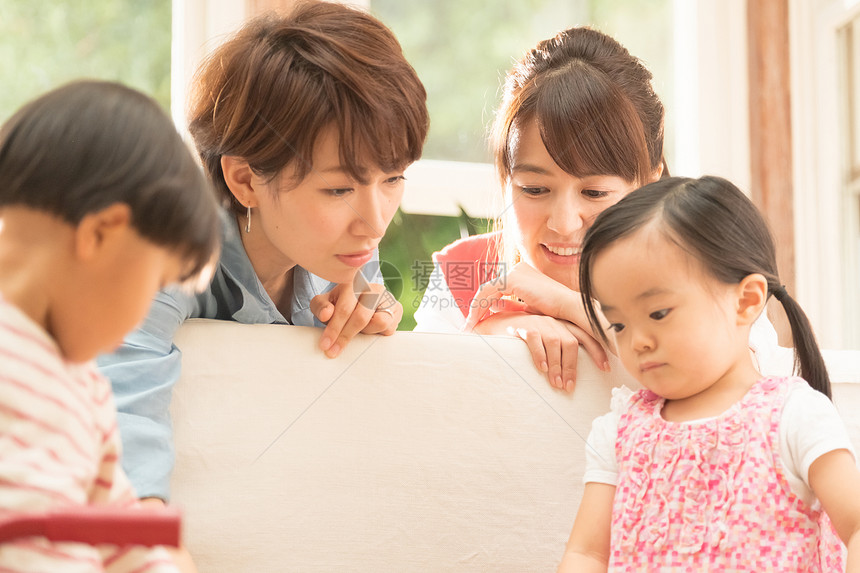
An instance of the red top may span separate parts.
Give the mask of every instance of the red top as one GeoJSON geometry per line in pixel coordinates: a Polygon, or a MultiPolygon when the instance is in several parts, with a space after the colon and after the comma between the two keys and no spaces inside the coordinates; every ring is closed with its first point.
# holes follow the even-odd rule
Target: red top
{"type": "Polygon", "coordinates": [[[439,266],[454,300],[464,316],[468,316],[470,304],[481,285],[504,274],[499,258],[500,252],[501,232],[494,232],[464,238],[452,243],[433,255],[434,262],[439,266]]]}

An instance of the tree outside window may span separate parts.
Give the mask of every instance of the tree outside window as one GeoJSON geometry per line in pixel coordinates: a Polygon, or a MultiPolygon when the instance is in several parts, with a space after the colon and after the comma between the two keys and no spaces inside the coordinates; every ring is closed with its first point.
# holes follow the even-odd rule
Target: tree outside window
{"type": "Polygon", "coordinates": [[[3,63],[0,74],[3,86],[0,92],[0,121],[5,120],[25,102],[59,85],[78,78],[92,78],[118,81],[152,95],[168,112],[170,103],[171,27],[172,8],[170,0],[1,0],[0,8],[0,59],[3,63]]]}

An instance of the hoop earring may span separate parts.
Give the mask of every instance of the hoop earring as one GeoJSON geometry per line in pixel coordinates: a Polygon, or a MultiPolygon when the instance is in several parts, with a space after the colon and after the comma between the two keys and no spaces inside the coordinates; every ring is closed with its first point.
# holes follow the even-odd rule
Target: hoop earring
{"type": "Polygon", "coordinates": [[[246,222],[245,231],[246,233],[250,233],[251,229],[251,208],[249,205],[247,208],[247,218],[246,222]]]}

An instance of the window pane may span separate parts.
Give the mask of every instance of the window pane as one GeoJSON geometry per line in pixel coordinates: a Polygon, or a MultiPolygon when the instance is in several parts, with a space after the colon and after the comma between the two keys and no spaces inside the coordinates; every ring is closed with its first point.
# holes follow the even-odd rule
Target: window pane
{"type": "Polygon", "coordinates": [[[171,0],[1,0],[0,8],[0,61],[2,65],[3,88],[0,92],[0,120],[4,120],[29,99],[70,80],[82,77],[115,80],[147,92],[169,111],[170,94],[171,0]]]}
{"type": "MultiPolygon", "coordinates": [[[[483,162],[491,162],[486,135],[499,99],[500,87],[505,74],[515,60],[540,40],[548,38],[564,28],[580,25],[591,25],[613,36],[648,65],[655,77],[655,87],[667,108],[671,109],[672,0],[500,0],[490,3],[474,0],[371,0],[371,10],[393,29],[427,89],[431,120],[430,133],[423,158],[483,162]]],[[[664,149],[673,149],[668,137],[664,149]]],[[[672,133],[667,124],[667,137],[672,133]]]]}

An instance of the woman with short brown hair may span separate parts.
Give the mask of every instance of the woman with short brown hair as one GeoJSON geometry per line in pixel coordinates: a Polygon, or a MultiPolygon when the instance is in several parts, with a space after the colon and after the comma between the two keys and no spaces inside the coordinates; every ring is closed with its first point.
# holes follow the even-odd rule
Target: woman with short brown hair
{"type": "Polygon", "coordinates": [[[365,12],[334,3],[306,1],[284,16],[270,14],[251,20],[203,63],[192,90],[190,130],[208,176],[223,201],[221,262],[209,287],[197,297],[177,290],[161,291],[141,328],[129,336],[117,352],[100,360],[101,369],[112,381],[123,439],[124,466],[140,496],[166,499],[173,462],[172,437],[168,412],[172,387],[180,374],[180,353],[172,343],[175,332],[186,319],[196,317],[255,323],[289,324],[324,327],[319,347],[332,358],[359,332],[392,335],[402,315],[402,307],[385,292],[379,268],[377,246],[403,197],[403,170],[420,156],[429,124],[424,87],[405,58],[395,37],[382,23],[365,12]]]}

